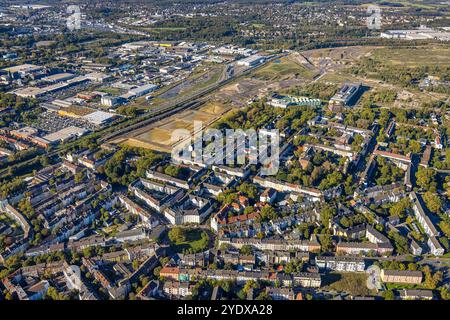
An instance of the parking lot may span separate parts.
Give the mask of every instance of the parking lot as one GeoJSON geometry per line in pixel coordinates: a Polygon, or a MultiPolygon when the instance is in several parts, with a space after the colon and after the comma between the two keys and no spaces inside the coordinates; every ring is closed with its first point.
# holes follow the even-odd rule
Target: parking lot
{"type": "Polygon", "coordinates": [[[59,116],[59,115],[53,112],[43,112],[39,117],[38,121],[35,125],[38,129],[43,130],[47,132],[52,133],[68,127],[73,126],[84,128],[92,131],[98,129],[97,126],[85,120],[73,118],[59,116]]]}

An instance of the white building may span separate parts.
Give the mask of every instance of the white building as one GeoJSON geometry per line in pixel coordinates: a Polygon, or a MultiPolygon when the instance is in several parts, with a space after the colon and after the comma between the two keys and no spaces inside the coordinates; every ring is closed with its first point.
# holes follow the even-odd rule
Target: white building
{"type": "Polygon", "coordinates": [[[425,212],[420,201],[417,196],[415,192],[411,192],[410,194],[410,198],[413,204],[413,208],[415,215],[416,218],[423,228],[428,236],[433,237],[439,236],[439,232],[425,212]]]}
{"type": "Polygon", "coordinates": [[[252,67],[260,64],[265,61],[265,57],[264,57],[257,55],[253,55],[246,58],[237,61],[237,65],[249,67],[252,67]]]}
{"type": "Polygon", "coordinates": [[[430,249],[430,251],[433,255],[438,256],[439,256],[443,255],[445,251],[443,247],[441,245],[436,237],[432,236],[431,236],[428,241],[427,243],[430,249]]]}
{"type": "Polygon", "coordinates": [[[131,89],[130,89],[128,93],[134,95],[135,97],[139,97],[145,95],[154,91],[159,87],[153,84],[148,84],[146,85],[141,86],[131,89]]]}
{"type": "Polygon", "coordinates": [[[339,271],[352,272],[363,272],[365,269],[365,262],[363,258],[356,256],[353,257],[349,256],[316,256],[316,264],[320,269],[327,270],[339,271]]]}
{"type": "Polygon", "coordinates": [[[115,107],[121,104],[121,99],[120,97],[112,96],[103,96],[101,99],[101,104],[105,106],[111,107],[115,107]]]}
{"type": "Polygon", "coordinates": [[[94,112],[89,114],[82,117],[82,119],[86,120],[96,125],[102,125],[111,121],[115,118],[116,118],[116,115],[114,114],[102,111],[96,111],[94,112]]]}

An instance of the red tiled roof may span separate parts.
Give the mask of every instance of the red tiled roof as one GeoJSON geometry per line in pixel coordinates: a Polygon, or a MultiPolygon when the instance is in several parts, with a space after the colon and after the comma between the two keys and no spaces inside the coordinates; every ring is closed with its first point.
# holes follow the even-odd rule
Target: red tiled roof
{"type": "Polygon", "coordinates": [[[164,267],[160,270],[160,274],[179,274],[179,268],[177,267],[164,267]]]}

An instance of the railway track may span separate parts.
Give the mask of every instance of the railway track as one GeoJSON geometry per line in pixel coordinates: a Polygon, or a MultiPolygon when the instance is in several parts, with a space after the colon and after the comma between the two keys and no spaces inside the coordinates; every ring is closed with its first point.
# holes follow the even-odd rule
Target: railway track
{"type": "MultiPolygon", "coordinates": [[[[216,90],[236,80],[249,74],[255,70],[264,66],[268,63],[287,55],[285,53],[272,56],[263,63],[259,65],[252,67],[237,75],[226,75],[225,79],[211,85],[199,92],[193,95],[171,101],[169,105],[162,106],[155,110],[149,112],[136,118],[117,124],[94,133],[101,136],[96,140],[100,143],[104,143],[118,137],[126,134],[177,113],[181,111],[197,107],[206,101],[205,97],[216,90]]],[[[58,147],[45,153],[48,158],[52,158],[74,146],[76,142],[58,147]]],[[[37,159],[34,158],[15,164],[14,167],[24,166],[33,164],[37,159]]],[[[8,167],[0,170],[0,179],[7,179],[8,167]]]]}
{"type": "Polygon", "coordinates": [[[223,80],[208,87],[192,96],[187,97],[178,102],[176,101],[167,106],[158,109],[141,116],[137,123],[126,127],[105,136],[100,139],[102,143],[140,128],[184,110],[197,107],[204,102],[203,98],[218,89],[238,79],[263,66],[267,63],[276,59],[278,59],[283,55],[277,55],[272,57],[262,64],[245,70],[243,73],[236,76],[227,77],[223,80]]]}

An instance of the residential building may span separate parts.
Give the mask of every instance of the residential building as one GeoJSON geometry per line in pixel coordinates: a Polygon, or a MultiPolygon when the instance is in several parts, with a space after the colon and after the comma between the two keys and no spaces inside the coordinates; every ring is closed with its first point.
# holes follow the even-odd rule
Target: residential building
{"type": "Polygon", "coordinates": [[[439,236],[439,232],[429,217],[426,213],[424,208],[419,198],[415,192],[414,191],[409,194],[409,196],[413,205],[412,207],[414,211],[415,215],[416,218],[425,231],[428,236],[433,237],[439,236]]]}
{"type": "Polygon", "coordinates": [[[445,249],[443,248],[438,239],[434,236],[430,236],[427,243],[430,249],[430,251],[433,255],[438,256],[440,256],[444,254],[445,253],[445,249]]]}
{"type": "Polygon", "coordinates": [[[316,264],[321,270],[330,271],[357,272],[363,272],[365,269],[365,262],[364,258],[356,256],[316,256],[315,260],[316,264]]]}
{"type": "Polygon", "coordinates": [[[420,284],[422,282],[423,276],[422,272],[420,271],[402,270],[390,270],[382,269],[380,274],[382,282],[391,283],[416,284],[420,284]]]}

